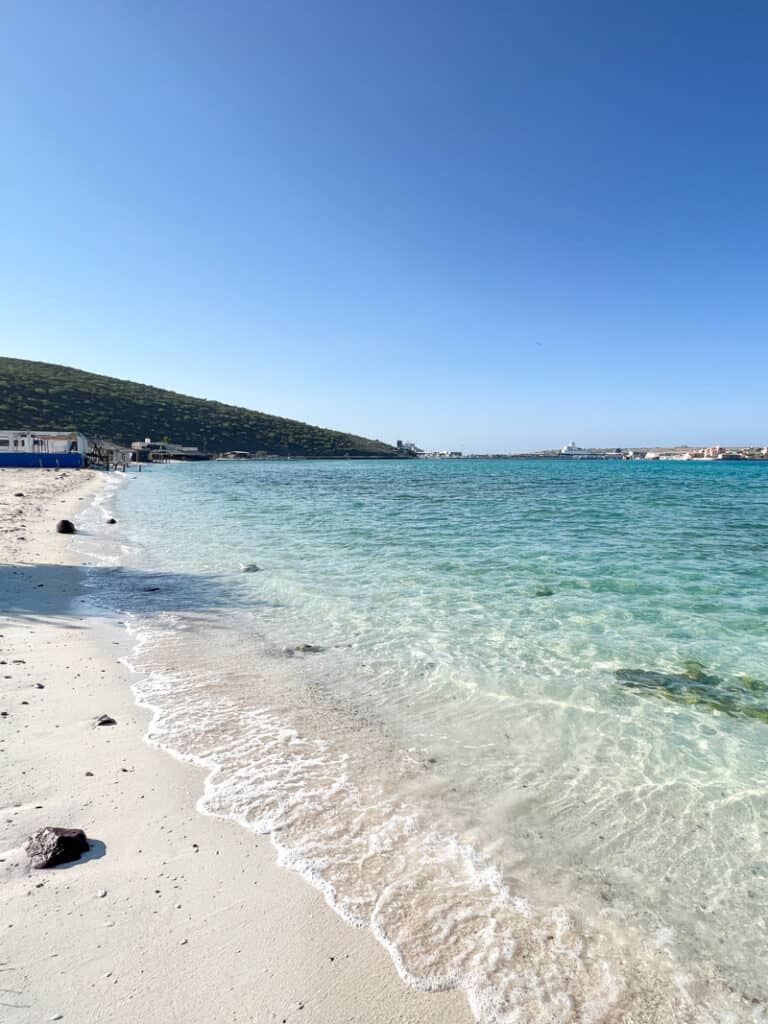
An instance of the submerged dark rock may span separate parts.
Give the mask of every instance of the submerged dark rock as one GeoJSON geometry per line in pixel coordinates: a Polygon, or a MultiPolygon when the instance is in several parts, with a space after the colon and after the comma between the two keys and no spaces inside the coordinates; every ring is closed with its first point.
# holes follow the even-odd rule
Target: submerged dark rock
{"type": "Polygon", "coordinates": [[[534,596],[541,597],[553,596],[555,592],[551,588],[544,586],[537,588],[535,592],[534,596]]]}
{"type": "Polygon", "coordinates": [[[70,520],[62,519],[56,525],[56,532],[63,534],[72,534],[76,532],[74,524],[70,520]]]}
{"type": "Polygon", "coordinates": [[[142,591],[149,593],[156,592],[160,590],[160,586],[145,586],[142,591]]]}
{"type": "Polygon", "coordinates": [[[638,693],[650,694],[677,704],[684,704],[705,711],[716,711],[732,717],[746,717],[768,723],[768,684],[749,676],[740,676],[731,682],[706,672],[701,663],[690,661],[684,664],[684,671],[679,673],[668,673],[639,669],[620,669],[615,672],[616,679],[625,687],[638,693]]]}
{"type": "Polygon", "coordinates": [[[30,835],[25,841],[24,846],[33,868],[46,868],[77,860],[90,849],[85,832],[80,829],[64,828],[47,826],[30,835]]]}

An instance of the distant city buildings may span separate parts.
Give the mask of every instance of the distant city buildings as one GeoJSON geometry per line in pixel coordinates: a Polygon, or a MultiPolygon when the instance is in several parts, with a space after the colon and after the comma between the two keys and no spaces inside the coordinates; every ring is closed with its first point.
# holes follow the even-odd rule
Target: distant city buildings
{"type": "Polygon", "coordinates": [[[419,455],[420,458],[431,459],[459,459],[464,457],[463,452],[459,451],[455,451],[443,450],[444,451],[422,452],[419,455]]]}
{"type": "Polygon", "coordinates": [[[710,446],[712,447],[667,450],[665,451],[649,450],[636,456],[651,461],[722,461],[763,460],[768,452],[767,448],[725,448],[721,446],[710,446]]]}
{"type": "Polygon", "coordinates": [[[413,443],[397,440],[398,451],[411,454],[423,459],[518,459],[611,460],[686,461],[713,461],[768,460],[768,446],[758,447],[725,447],[718,445],[700,448],[680,447],[661,449],[583,448],[572,441],[558,450],[554,449],[527,453],[501,454],[465,454],[460,451],[443,450],[423,451],[413,443]]]}
{"type": "Polygon", "coordinates": [[[727,448],[718,445],[700,448],[680,447],[665,449],[628,449],[614,448],[598,449],[580,448],[574,441],[562,447],[559,451],[533,453],[529,457],[583,460],[588,459],[597,459],[667,461],[760,460],[768,458],[768,447],[758,447],[727,448]]]}

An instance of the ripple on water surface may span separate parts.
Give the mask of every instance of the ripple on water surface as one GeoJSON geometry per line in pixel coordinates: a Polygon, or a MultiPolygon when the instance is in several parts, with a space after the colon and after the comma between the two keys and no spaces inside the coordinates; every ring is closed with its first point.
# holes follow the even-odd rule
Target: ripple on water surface
{"type": "Polygon", "coordinates": [[[93,568],[92,583],[125,614],[135,635],[138,697],[156,709],[152,740],[211,770],[201,807],[272,835],[282,861],[312,880],[336,909],[354,923],[371,925],[408,981],[426,987],[463,986],[478,1018],[489,1021],[763,1020],[768,899],[766,770],[768,646],[763,625],[768,599],[767,473],[763,466],[521,463],[285,463],[164,467],[135,478],[114,497],[120,521],[117,533],[84,539],[104,566],[119,548],[124,568],[93,568]]]}

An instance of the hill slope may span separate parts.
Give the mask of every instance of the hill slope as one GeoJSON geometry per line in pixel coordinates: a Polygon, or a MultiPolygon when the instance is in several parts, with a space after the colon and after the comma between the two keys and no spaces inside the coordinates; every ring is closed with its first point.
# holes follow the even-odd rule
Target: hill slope
{"type": "Polygon", "coordinates": [[[0,429],[77,428],[91,438],[105,438],[126,445],[146,437],[199,446],[213,452],[240,450],[269,454],[323,457],[399,457],[396,449],[384,443],[238,407],[182,395],[171,391],[47,363],[0,357],[0,429]]]}

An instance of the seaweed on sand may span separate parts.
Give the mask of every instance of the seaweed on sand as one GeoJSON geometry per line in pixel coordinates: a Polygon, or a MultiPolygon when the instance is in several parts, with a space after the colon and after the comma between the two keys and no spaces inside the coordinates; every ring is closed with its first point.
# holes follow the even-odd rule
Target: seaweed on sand
{"type": "Polygon", "coordinates": [[[686,661],[680,673],[670,673],[637,669],[620,669],[615,672],[616,679],[626,688],[642,694],[650,694],[680,704],[688,705],[704,711],[717,711],[732,717],[748,717],[768,723],[768,684],[754,677],[743,675],[730,682],[707,672],[701,663],[694,661],[686,661]]]}

